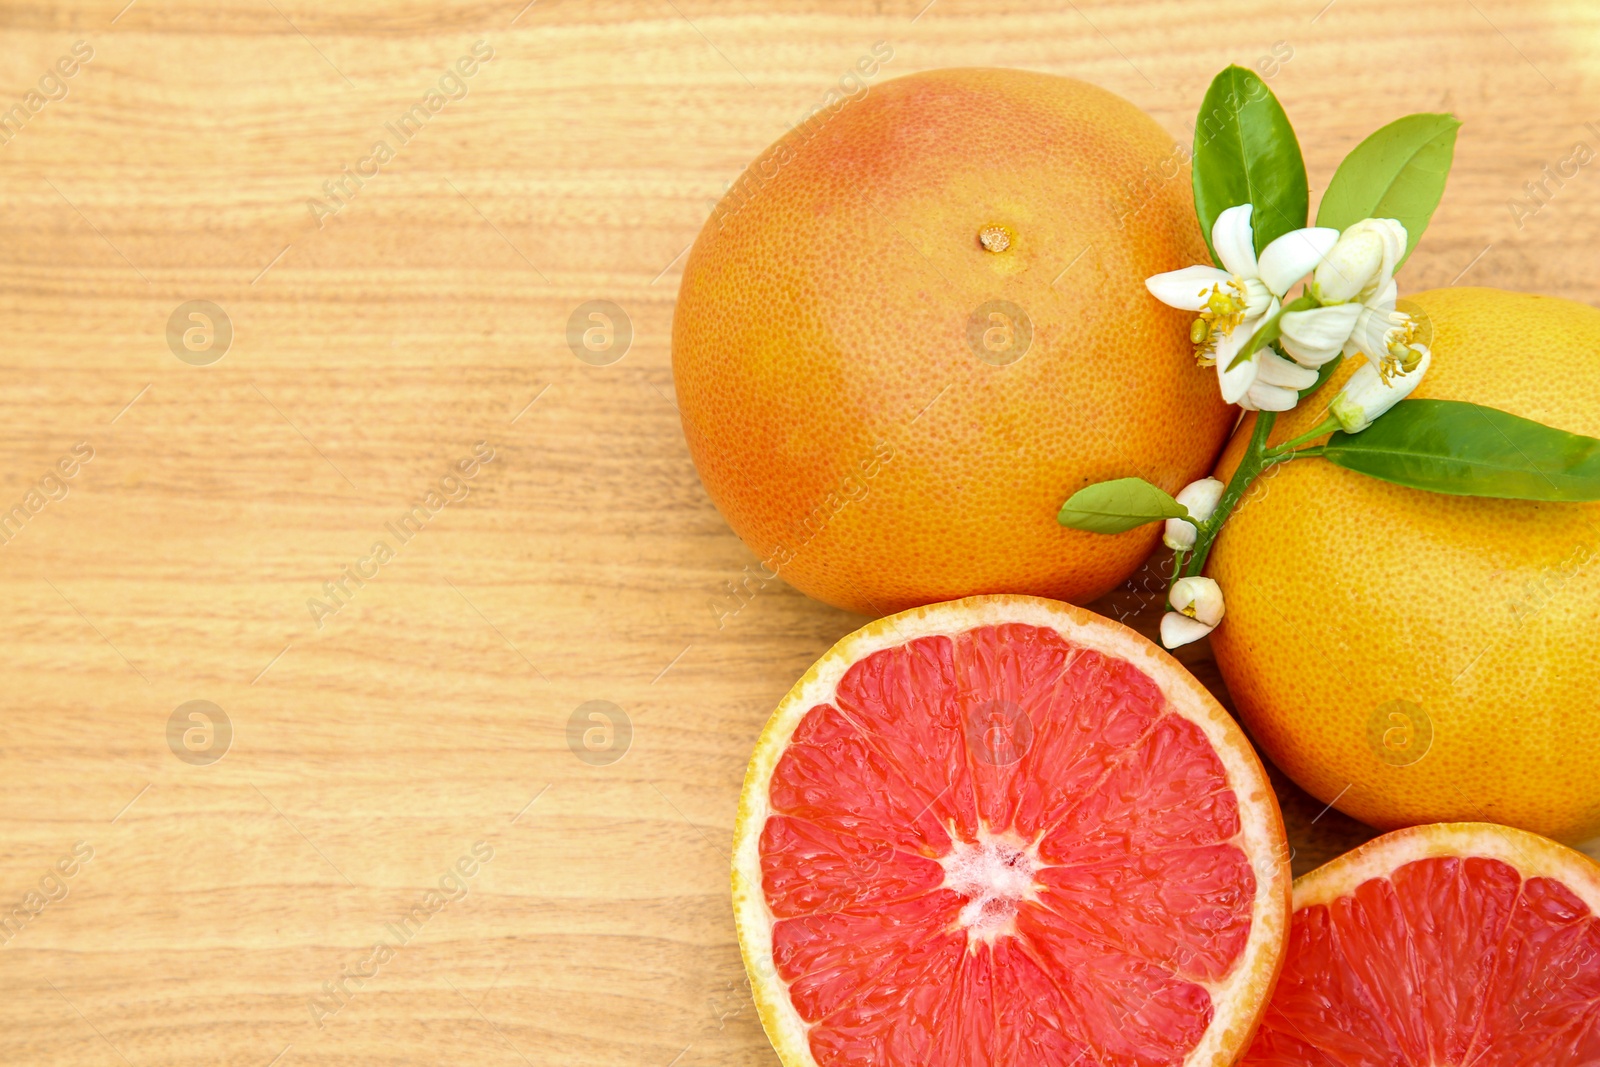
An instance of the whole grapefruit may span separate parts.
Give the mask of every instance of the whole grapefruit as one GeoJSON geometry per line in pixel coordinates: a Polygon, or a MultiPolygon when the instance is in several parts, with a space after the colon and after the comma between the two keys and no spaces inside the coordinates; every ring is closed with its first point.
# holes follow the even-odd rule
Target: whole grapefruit
{"type": "MultiPolygon", "coordinates": [[[[1401,487],[1309,459],[1283,464],[1257,483],[1216,541],[1208,568],[1228,598],[1226,617],[1210,637],[1219,667],[1244,720],[1271,759],[1307,791],[1356,818],[1383,829],[1443,821],[1495,821],[1573,843],[1600,832],[1600,503],[1548,503],[1442,495],[1401,487]]],[[[1600,308],[1555,298],[1478,288],[1452,288],[1420,293],[1413,301],[1432,337],[1433,363],[1414,395],[1479,403],[1575,433],[1600,437],[1600,308]]],[[[1277,422],[1274,442],[1307,432],[1320,421],[1348,366],[1323,391],[1277,422]]],[[[1230,444],[1218,476],[1231,472],[1243,438],[1230,444]]]]}
{"type": "Polygon", "coordinates": [[[1083,602],[1114,588],[1139,566],[1159,536],[1155,525],[1112,538],[1058,527],[1055,512],[1071,493],[1094,481],[1137,474],[1173,493],[1208,470],[1232,423],[1212,373],[1197,366],[1187,340],[1188,316],[1157,303],[1142,284],[1149,275],[1208,260],[1193,209],[1185,154],[1147,114],[1109,92],[1069,78],[1010,70],[964,69],[928,72],[886,82],[815,114],[761,154],[718,207],[690,252],[673,323],[673,369],[688,446],[710,497],[759,560],[762,580],[780,575],[804,592],[837,606],[875,615],[976,593],[1024,592],[1083,602]]]}

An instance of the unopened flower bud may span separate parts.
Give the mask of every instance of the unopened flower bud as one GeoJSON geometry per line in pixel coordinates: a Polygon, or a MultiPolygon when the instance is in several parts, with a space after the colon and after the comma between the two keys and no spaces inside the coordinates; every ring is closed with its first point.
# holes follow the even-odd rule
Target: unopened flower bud
{"type": "Polygon", "coordinates": [[[1356,223],[1343,231],[1333,248],[1317,267],[1313,275],[1312,294],[1323,304],[1340,304],[1351,300],[1366,291],[1380,289],[1389,281],[1405,249],[1407,238],[1405,227],[1396,220],[1368,218],[1356,223]]]}
{"type": "MultiPolygon", "coordinates": [[[[1203,522],[1211,517],[1226,485],[1216,478],[1204,478],[1191,483],[1178,493],[1175,499],[1186,508],[1194,521],[1203,522]]],[[[1190,551],[1196,543],[1197,529],[1193,522],[1178,517],[1166,520],[1163,540],[1166,545],[1176,551],[1190,551]]]]}

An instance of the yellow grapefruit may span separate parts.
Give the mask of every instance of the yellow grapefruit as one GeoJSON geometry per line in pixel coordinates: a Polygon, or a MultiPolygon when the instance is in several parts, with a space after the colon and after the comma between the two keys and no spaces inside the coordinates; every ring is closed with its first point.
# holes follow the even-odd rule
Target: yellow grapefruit
{"type": "MultiPolygon", "coordinates": [[[[1287,463],[1259,482],[1223,530],[1207,568],[1225,590],[1228,613],[1211,638],[1219,667],[1251,733],[1278,767],[1322,801],[1381,829],[1438,821],[1494,821],[1574,842],[1600,831],[1600,504],[1546,503],[1440,495],[1389,484],[1312,459],[1287,463]]],[[[1421,293],[1413,299],[1433,337],[1433,364],[1414,395],[1476,402],[1575,433],[1600,437],[1600,310],[1566,300],[1480,288],[1452,288],[1421,293]]],[[[1303,433],[1321,421],[1339,378],[1275,426],[1274,442],[1303,433]]],[[[1227,475],[1253,422],[1247,421],[1225,455],[1219,476],[1227,475]]]]}
{"type": "Polygon", "coordinates": [[[1234,722],[1201,685],[1170,657],[1129,628],[1067,604],[1026,596],[979,596],[884,617],[843,639],[795,685],[766,724],[748,769],[735,834],[732,887],[740,943],[763,1024],[786,1067],[1125,1064],[1224,1067],[1247,1046],[1278,970],[1287,930],[1288,858],[1281,817],[1261,764],[1234,722]]]}
{"type": "Polygon", "coordinates": [[[719,206],[689,254],[673,325],[673,369],[689,449],[710,497],[764,566],[815,598],[876,615],[971,593],[1023,592],[1083,602],[1114,588],[1137,568],[1155,544],[1155,526],[1109,538],[1057,526],[1061,501],[1090,482],[1136,474],[1172,492],[1208,471],[1233,422],[1210,372],[1196,366],[1187,338],[1190,316],[1157,303],[1143,283],[1152,274],[1206,261],[1182,151],[1148,115],[1111,93],[1073,79],[1012,70],[938,70],[893,80],[817,114],[762,153],[719,206]]]}

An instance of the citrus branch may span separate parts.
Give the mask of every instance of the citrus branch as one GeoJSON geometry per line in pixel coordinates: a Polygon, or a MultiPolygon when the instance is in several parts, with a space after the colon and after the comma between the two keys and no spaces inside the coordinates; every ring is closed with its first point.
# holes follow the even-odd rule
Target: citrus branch
{"type": "Polygon", "coordinates": [[[1185,570],[1185,576],[1196,576],[1200,574],[1215,538],[1251,483],[1265,468],[1278,460],[1270,459],[1266,453],[1266,443],[1276,419],[1276,412],[1260,411],[1257,415],[1257,419],[1243,457],[1228,483],[1211,516],[1197,526],[1196,542],[1185,570]]]}
{"type": "MultiPolygon", "coordinates": [[[[1305,444],[1315,439],[1340,429],[1341,425],[1336,417],[1330,415],[1325,420],[1312,430],[1304,434],[1267,451],[1267,456],[1277,456],[1294,450],[1297,446],[1305,444]]],[[[1301,450],[1300,454],[1304,454],[1305,450],[1301,450]]]]}

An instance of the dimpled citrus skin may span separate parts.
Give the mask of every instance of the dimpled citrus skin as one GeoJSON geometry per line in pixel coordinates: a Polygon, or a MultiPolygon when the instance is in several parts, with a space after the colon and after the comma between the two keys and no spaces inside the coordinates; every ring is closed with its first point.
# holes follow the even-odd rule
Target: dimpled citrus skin
{"type": "MultiPolygon", "coordinates": [[[[1600,831],[1600,505],[1495,500],[1434,494],[1392,485],[1309,458],[1287,464],[1261,482],[1223,529],[1207,567],[1226,593],[1226,617],[1211,638],[1218,664],[1246,724],[1269,757],[1307,791],[1373,826],[1385,829],[1437,821],[1495,821],[1574,843],[1600,831]],[[1369,722],[1391,700],[1413,701],[1432,723],[1432,744],[1418,762],[1398,766],[1421,749],[1421,730],[1408,751],[1404,720],[1383,719],[1375,742],[1369,722]],[[1392,762],[1379,759],[1384,728],[1391,728],[1392,762]]],[[[1433,363],[1414,396],[1470,401],[1588,436],[1600,436],[1600,310],[1574,301],[1481,288],[1450,288],[1416,295],[1433,331],[1433,363]]],[[[1304,432],[1320,421],[1349,363],[1323,392],[1277,423],[1274,442],[1304,432]]],[[[1232,471],[1250,420],[1226,450],[1219,477],[1232,471]]]]}
{"type": "Polygon", "coordinates": [[[689,448],[708,492],[734,530],[770,569],[816,599],[875,615],[975,593],[1024,592],[1083,602],[1116,586],[1138,567],[1160,536],[1155,525],[1112,538],[1061,528],[1055,514],[1069,494],[1094,481],[1138,474],[1172,492],[1208,471],[1231,425],[1212,372],[1196,366],[1187,338],[1189,316],[1159,304],[1143,285],[1149,275],[1209,260],[1195,220],[1185,157],[1154,121],[1123,99],[1074,79],[1012,70],[940,70],[887,81],[793,129],[755,162],[709,220],[688,259],[673,326],[673,375],[689,448]],[[1034,330],[1027,354],[1006,366],[984,361],[968,343],[968,320],[979,306],[998,299],[1022,308],[1034,330]],[[1010,247],[988,252],[978,234],[993,224],[1006,229],[1010,247]]]}

